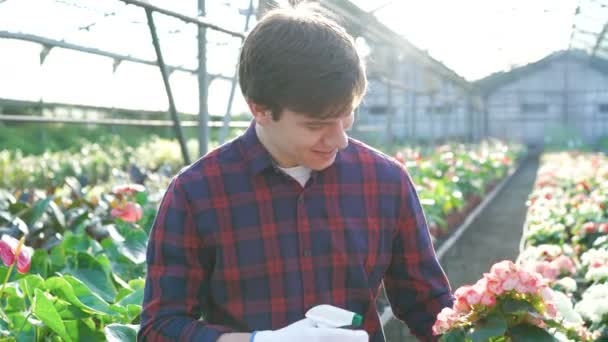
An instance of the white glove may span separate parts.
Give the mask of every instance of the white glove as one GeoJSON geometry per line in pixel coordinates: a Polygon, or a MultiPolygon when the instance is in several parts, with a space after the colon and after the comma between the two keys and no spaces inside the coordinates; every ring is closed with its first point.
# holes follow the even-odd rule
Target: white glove
{"type": "Polygon", "coordinates": [[[365,330],[353,330],[337,328],[318,328],[312,320],[306,318],[278,330],[272,331],[271,330],[259,331],[254,336],[253,342],[343,342],[369,342],[369,336],[365,330]]]}

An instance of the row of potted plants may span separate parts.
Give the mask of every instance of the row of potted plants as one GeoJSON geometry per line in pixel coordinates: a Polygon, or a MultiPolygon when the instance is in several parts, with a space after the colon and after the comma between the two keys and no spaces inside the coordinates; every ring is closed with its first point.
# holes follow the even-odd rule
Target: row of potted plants
{"type": "Polygon", "coordinates": [[[506,261],[498,263],[473,286],[464,286],[455,291],[456,302],[454,307],[444,309],[437,319],[434,330],[445,341],[600,341],[608,340],[608,210],[608,158],[601,154],[570,153],[544,154],[533,190],[529,197],[527,218],[521,245],[521,252],[516,262],[506,261]]]}
{"type": "MultiPolygon", "coordinates": [[[[30,340],[61,337],[64,341],[93,340],[117,338],[133,341],[137,330],[142,301],[145,254],[148,233],[159,201],[169,177],[155,173],[148,174],[145,184],[127,184],[112,187],[109,182],[83,185],[79,180],[79,174],[66,173],[61,176],[63,183],[55,180],[49,184],[37,184],[46,178],[36,179],[36,184],[19,189],[0,189],[0,234],[4,242],[0,242],[0,255],[5,266],[0,267],[0,280],[4,280],[0,295],[0,338],[11,340],[30,340]]],[[[426,209],[441,206],[442,213],[467,208],[463,199],[475,195],[481,197],[488,185],[504,176],[520,154],[506,145],[496,142],[488,142],[476,147],[455,146],[439,148],[434,154],[419,156],[404,150],[404,160],[417,185],[426,209]],[[441,177],[451,178],[442,183],[441,177]],[[475,178],[475,172],[484,176],[475,178]]],[[[127,176],[110,177],[110,181],[132,181],[127,176]]],[[[121,165],[109,164],[116,169],[121,165]]]]}

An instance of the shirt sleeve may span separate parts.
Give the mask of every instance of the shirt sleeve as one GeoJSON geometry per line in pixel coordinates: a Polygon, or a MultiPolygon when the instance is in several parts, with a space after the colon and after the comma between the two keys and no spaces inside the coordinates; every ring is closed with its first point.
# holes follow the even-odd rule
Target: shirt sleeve
{"type": "Polygon", "coordinates": [[[150,233],[147,249],[147,269],[141,318],[141,325],[138,334],[138,341],[198,341],[203,342],[216,341],[222,333],[230,331],[227,327],[208,324],[200,318],[202,313],[203,301],[207,298],[208,278],[211,267],[212,250],[206,246],[202,238],[198,233],[189,204],[190,202],[178,176],[170,184],[162,200],[150,233]]]}
{"type": "Polygon", "coordinates": [[[392,259],[384,279],[388,298],[395,316],[406,323],[413,334],[423,341],[437,341],[439,336],[432,336],[432,327],[439,312],[445,307],[452,307],[453,299],[447,278],[436,257],[425,218],[416,190],[408,173],[404,170],[402,179],[399,220],[392,246],[392,259]]]}

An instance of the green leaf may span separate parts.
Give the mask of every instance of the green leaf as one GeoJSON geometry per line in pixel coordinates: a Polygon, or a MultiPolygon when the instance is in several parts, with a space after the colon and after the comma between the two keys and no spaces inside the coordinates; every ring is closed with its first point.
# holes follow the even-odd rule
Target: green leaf
{"type": "Polygon", "coordinates": [[[513,314],[518,314],[532,312],[536,313],[537,311],[532,304],[524,300],[520,300],[511,298],[506,298],[503,303],[502,309],[504,313],[513,314]]]}
{"type": "Polygon", "coordinates": [[[507,328],[507,324],[506,320],[502,317],[497,315],[491,315],[486,318],[478,320],[474,326],[468,334],[466,338],[470,338],[474,342],[481,342],[486,341],[490,338],[504,335],[507,328]]]}
{"type": "Polygon", "coordinates": [[[37,274],[31,274],[19,280],[19,286],[22,292],[24,292],[27,297],[33,302],[35,291],[35,289],[45,290],[45,282],[43,278],[37,274]]]}
{"type": "Polygon", "coordinates": [[[80,214],[73,220],[69,226],[69,231],[77,231],[77,230],[86,220],[90,218],[90,213],[87,209],[83,209],[84,211],[80,214]]]}
{"type": "MultiPolygon", "coordinates": [[[[85,312],[79,308],[73,305],[70,305],[68,306],[62,310],[58,310],[58,311],[63,321],[70,320],[76,320],[83,319],[91,317],[91,313],[85,312]]],[[[68,331],[69,333],[69,328],[68,331]]]]}
{"type": "Polygon", "coordinates": [[[62,244],[61,244],[52,248],[50,255],[51,268],[51,272],[53,270],[60,270],[64,268],[67,260],[66,255],[66,251],[62,244]]]}
{"type": "Polygon", "coordinates": [[[84,284],[79,280],[69,275],[65,275],[62,277],[53,277],[46,280],[46,287],[55,295],[65,300],[86,312],[91,313],[104,315],[114,313],[109,309],[109,305],[104,300],[94,293],[84,284]]]}
{"type": "MultiPolygon", "coordinates": [[[[6,298],[6,305],[4,308],[5,313],[19,312],[27,310],[26,309],[26,305],[25,298],[21,297],[16,294],[14,295],[8,296],[8,298],[6,298]]],[[[5,294],[6,296],[6,291],[5,294]]]]}
{"type": "Polygon", "coordinates": [[[104,329],[105,337],[108,342],[127,342],[136,341],[137,333],[139,329],[139,326],[135,325],[109,324],[104,329]]]}
{"type": "Polygon", "coordinates": [[[67,333],[66,328],[60,316],[52,302],[46,297],[45,293],[38,289],[35,289],[35,299],[33,312],[35,316],[39,319],[48,327],[54,332],[66,341],[71,342],[71,338],[67,333]]]}
{"type": "Polygon", "coordinates": [[[138,289],[125,297],[118,302],[117,304],[124,306],[131,304],[142,305],[143,301],[144,290],[142,289],[138,289]]]}
{"type": "Polygon", "coordinates": [[[91,255],[85,253],[79,252],[73,260],[69,260],[69,264],[68,268],[72,276],[80,280],[89,288],[107,302],[113,302],[116,296],[117,291],[109,276],[109,270],[91,255]]]}
{"type": "Polygon", "coordinates": [[[12,333],[15,337],[17,341],[35,341],[35,330],[33,324],[26,318],[27,312],[17,312],[19,313],[8,314],[8,316],[11,321],[13,329],[12,333]]]}
{"type": "Polygon", "coordinates": [[[29,271],[30,274],[38,274],[45,278],[49,275],[49,269],[51,265],[51,259],[50,259],[47,251],[43,249],[35,249],[31,259],[31,267],[29,271]]]}
{"type": "Polygon", "coordinates": [[[32,210],[32,214],[28,223],[29,227],[34,227],[34,226],[42,216],[45,212],[49,206],[49,204],[52,200],[54,196],[49,196],[45,198],[36,202],[33,207],[32,210]]]}
{"type": "Polygon", "coordinates": [[[440,341],[445,342],[460,342],[465,341],[465,331],[461,328],[457,329],[454,329],[445,334],[441,337],[440,341]]]}
{"type": "Polygon", "coordinates": [[[61,229],[58,231],[62,232],[64,231],[66,227],[65,216],[61,209],[59,208],[55,202],[51,201],[49,204],[50,209],[51,207],[52,218],[59,227],[61,229]]]}
{"type": "Polygon", "coordinates": [[[83,320],[69,320],[64,322],[68,332],[71,338],[75,341],[103,341],[105,338],[104,334],[96,329],[95,324],[92,319],[87,319],[83,320]]]}
{"type": "Polygon", "coordinates": [[[14,202],[16,203],[11,203],[8,208],[8,210],[11,214],[16,215],[20,214],[23,211],[29,209],[29,207],[26,203],[22,202],[14,202]]]}
{"type": "Polygon", "coordinates": [[[129,280],[129,282],[128,283],[131,288],[131,289],[135,290],[140,289],[144,289],[145,287],[145,280],[142,278],[137,278],[139,279],[135,279],[129,280]]]}
{"type": "Polygon", "coordinates": [[[553,342],[558,340],[543,329],[536,326],[525,324],[520,324],[510,329],[510,335],[513,341],[522,342],[553,342]]]}
{"type": "Polygon", "coordinates": [[[141,314],[142,310],[142,306],[137,304],[129,304],[127,305],[127,309],[129,316],[129,317],[134,318],[139,317],[141,314]]]}
{"type": "Polygon", "coordinates": [[[136,264],[141,264],[145,262],[146,258],[146,248],[147,244],[148,236],[144,231],[140,230],[130,230],[125,236],[125,241],[117,243],[116,244],[120,253],[136,264]]]}
{"type": "Polygon", "coordinates": [[[145,191],[143,192],[138,192],[135,194],[136,202],[142,206],[143,206],[147,203],[148,199],[148,196],[146,192],[145,191]]]}

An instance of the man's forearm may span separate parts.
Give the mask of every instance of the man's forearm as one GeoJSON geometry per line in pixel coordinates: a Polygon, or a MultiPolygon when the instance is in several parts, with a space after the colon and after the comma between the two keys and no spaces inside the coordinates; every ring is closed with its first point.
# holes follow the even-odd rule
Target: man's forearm
{"type": "Polygon", "coordinates": [[[226,333],[221,335],[217,342],[249,342],[251,335],[251,333],[226,333]]]}

